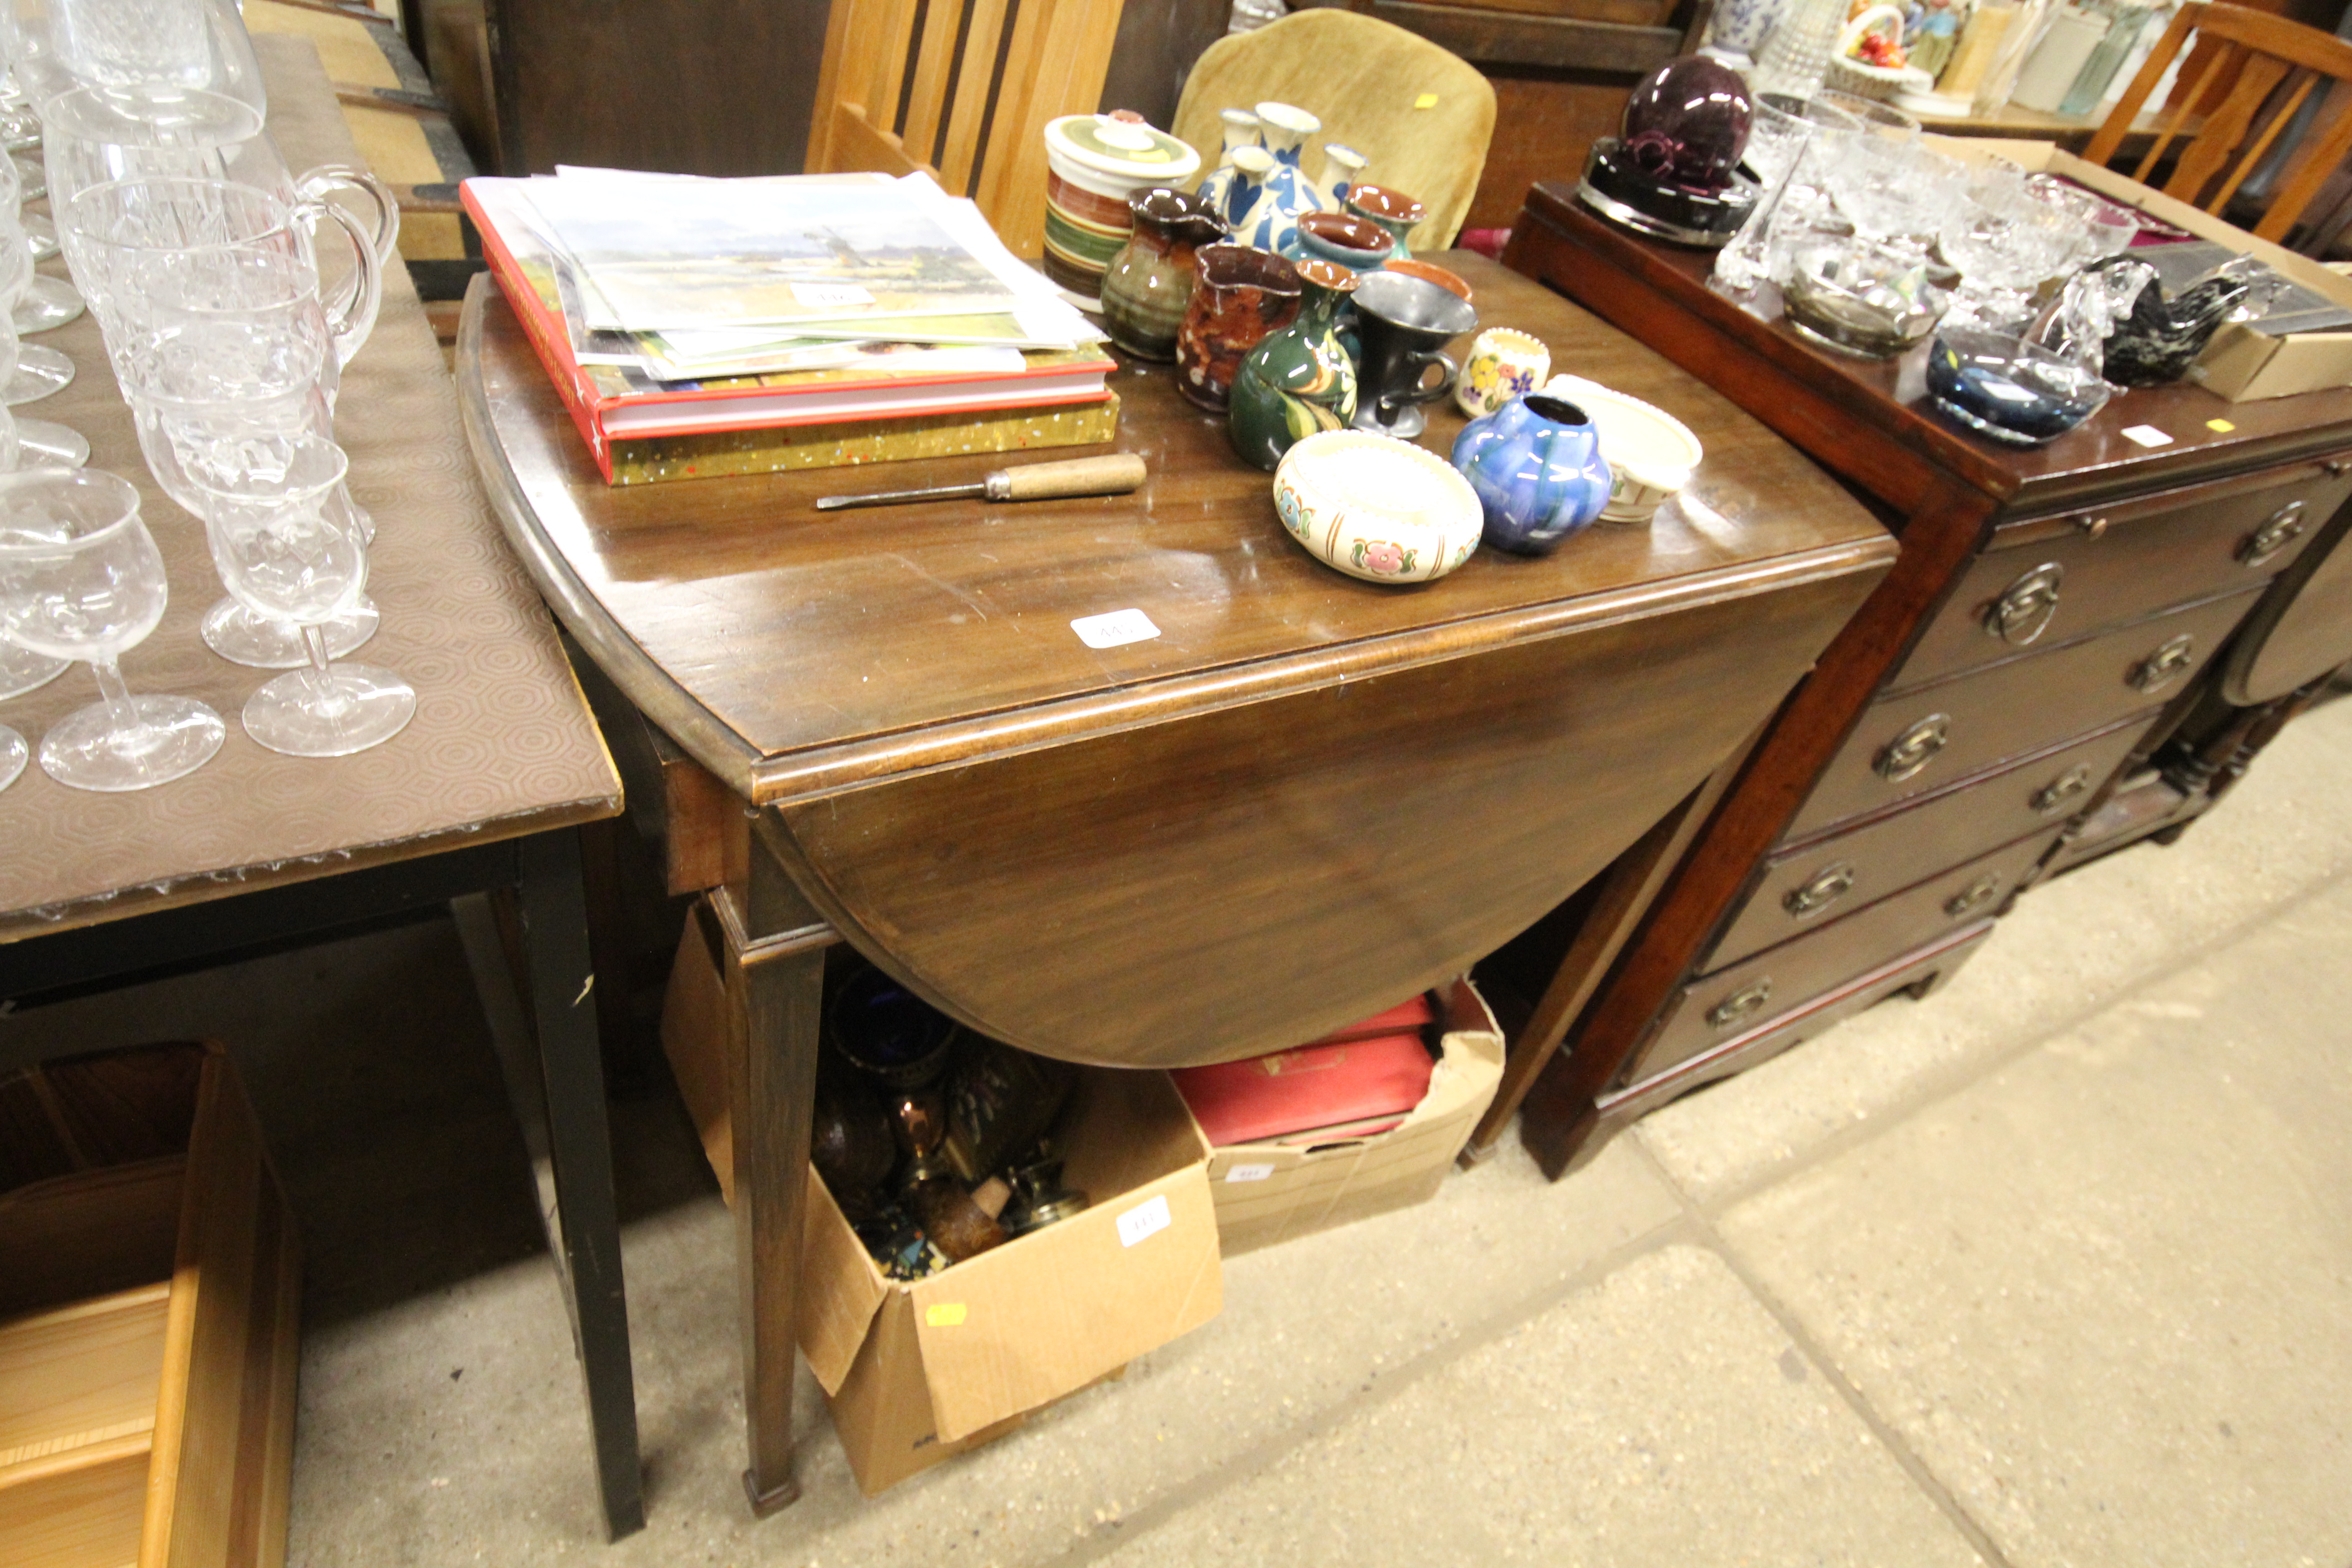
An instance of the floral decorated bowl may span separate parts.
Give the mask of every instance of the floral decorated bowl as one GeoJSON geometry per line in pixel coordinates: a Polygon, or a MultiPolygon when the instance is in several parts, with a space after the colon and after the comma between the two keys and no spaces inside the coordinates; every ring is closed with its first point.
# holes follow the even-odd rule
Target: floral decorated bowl
{"type": "Polygon", "coordinates": [[[1479,543],[1484,521],[1480,501],[1466,480],[1445,461],[1414,445],[1367,432],[1337,429],[1310,436],[1289,447],[1274,474],[1274,499],[1286,531],[1312,554],[1342,573],[1372,582],[1395,584],[1430,582],[1463,563],[1479,543]]]}

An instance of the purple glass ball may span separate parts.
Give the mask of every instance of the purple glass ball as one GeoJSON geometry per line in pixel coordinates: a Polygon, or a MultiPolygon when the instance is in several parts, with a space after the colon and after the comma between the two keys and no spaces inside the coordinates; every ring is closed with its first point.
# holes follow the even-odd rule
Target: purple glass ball
{"type": "Polygon", "coordinates": [[[1712,59],[1691,55],[1669,60],[1636,85],[1622,114],[1622,139],[1625,153],[1640,169],[1664,183],[1711,191],[1727,185],[1746,145],[1753,116],[1753,103],[1746,84],[1737,73],[1712,59]]]}

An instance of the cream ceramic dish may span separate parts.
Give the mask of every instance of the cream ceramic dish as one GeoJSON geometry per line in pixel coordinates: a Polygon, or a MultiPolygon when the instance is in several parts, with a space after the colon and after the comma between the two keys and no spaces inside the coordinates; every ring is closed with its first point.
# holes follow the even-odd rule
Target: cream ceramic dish
{"type": "Polygon", "coordinates": [[[1614,474],[1611,498],[1598,520],[1605,524],[1647,522],[1661,504],[1686,483],[1703,458],[1703,446],[1685,426],[1651,405],[1580,377],[1561,374],[1546,384],[1546,393],[1573,401],[1584,409],[1600,432],[1601,452],[1614,474]]]}
{"type": "Polygon", "coordinates": [[[1338,430],[1317,433],[1291,446],[1276,470],[1273,488],[1276,509],[1288,533],[1318,559],[1349,575],[1378,583],[1419,583],[1435,579],[1463,563],[1478,545],[1484,523],[1481,503],[1466,480],[1444,460],[1416,446],[1369,432],[1338,430]]]}

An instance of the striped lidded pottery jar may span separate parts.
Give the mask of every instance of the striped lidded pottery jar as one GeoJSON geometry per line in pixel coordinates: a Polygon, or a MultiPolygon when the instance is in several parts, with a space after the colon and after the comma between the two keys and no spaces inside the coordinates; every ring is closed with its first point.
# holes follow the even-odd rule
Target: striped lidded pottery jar
{"type": "Polygon", "coordinates": [[[1181,186],[1200,170],[1200,155],[1186,144],[1123,110],[1110,114],[1063,116],[1048,122],[1044,131],[1048,163],[1044,262],[1049,279],[1083,298],[1097,296],[1107,265],[1127,242],[1133,228],[1128,196],[1152,186],[1181,186]]]}

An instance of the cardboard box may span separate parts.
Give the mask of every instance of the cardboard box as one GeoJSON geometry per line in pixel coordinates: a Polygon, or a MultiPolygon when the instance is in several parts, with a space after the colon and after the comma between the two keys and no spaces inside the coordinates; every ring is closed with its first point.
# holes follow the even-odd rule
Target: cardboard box
{"type": "MultiPolygon", "coordinates": [[[[2315,260],[2292,252],[2120,174],[2043,142],[1969,138],[1932,137],[1938,149],[1960,157],[1997,155],[2032,171],[2062,175],[2190,233],[2260,260],[2330,301],[2352,307],[2352,280],[2315,260]]],[[[2253,401],[2352,384],[2352,331],[2305,332],[2278,337],[2262,331],[2258,323],[2231,323],[2221,327],[2189,374],[2189,379],[2230,401],[2253,401]]]]}
{"type": "MultiPolygon", "coordinates": [[[[868,1495],[1015,1428],[1031,1412],[1122,1371],[1127,1363],[1213,1318],[1223,1305],[1218,1238],[1206,1171],[1209,1150],[1163,1072],[1084,1068],[1060,1126],[1066,1149],[1065,1181],[1090,1194],[1089,1209],[917,1282],[893,1281],[877,1268],[814,1170],[810,1171],[797,1339],[825,1394],[854,1472],[868,1495]]],[[[723,982],[698,921],[688,922],[664,1014],[663,1042],[723,1188],[731,1184],[731,1148],[719,1052],[723,1038],[723,982]]]]}
{"type": "Polygon", "coordinates": [[[1231,1256],[1433,1199],[1498,1087],[1505,1056],[1503,1033],[1466,977],[1444,989],[1442,1052],[1425,1097],[1400,1125],[1386,1133],[1307,1147],[1270,1142],[1234,1144],[1213,1150],[1206,1170],[1224,1254],[1231,1256]]]}

